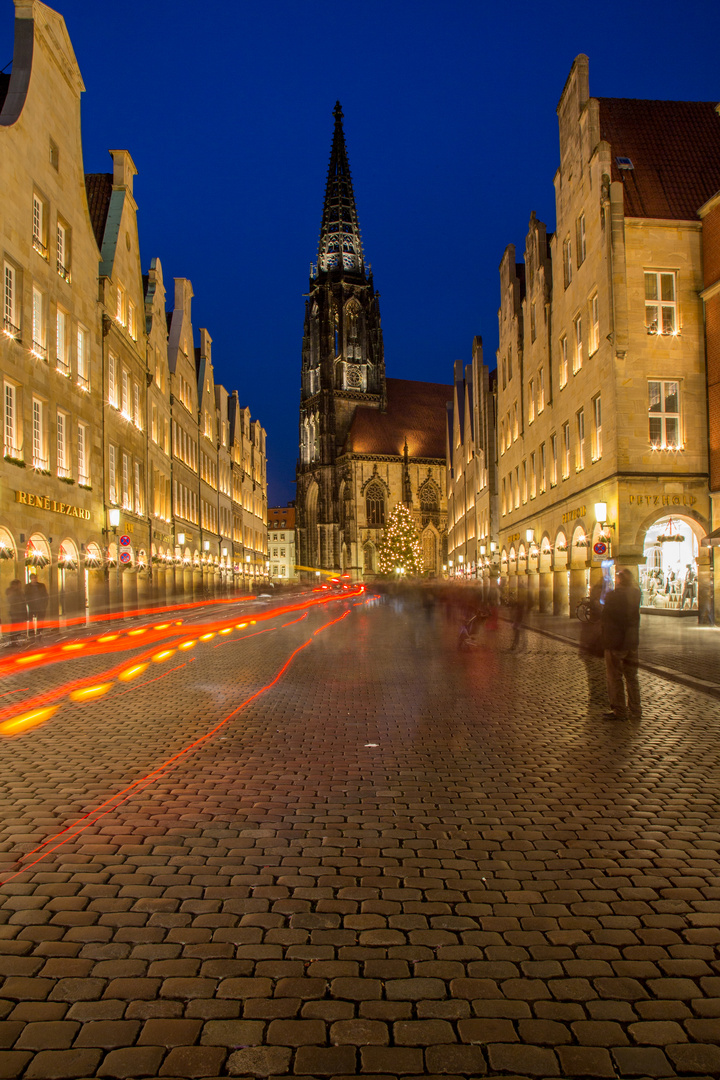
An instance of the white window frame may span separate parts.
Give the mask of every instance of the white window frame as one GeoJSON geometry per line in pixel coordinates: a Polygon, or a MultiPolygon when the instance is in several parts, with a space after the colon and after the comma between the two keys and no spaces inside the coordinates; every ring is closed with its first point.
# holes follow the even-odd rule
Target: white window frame
{"type": "Polygon", "coordinates": [[[571,440],[570,431],[570,421],[563,423],[563,451],[562,474],[563,480],[568,480],[570,473],[571,440]]]}
{"type": "Polygon", "coordinates": [[[17,460],[22,460],[22,449],[18,445],[18,422],[17,399],[17,388],[13,383],[5,382],[4,399],[4,454],[17,460]]]}
{"type": "Polygon", "coordinates": [[[77,440],[78,484],[89,487],[90,481],[88,463],[88,430],[87,425],[78,422],[77,435],[77,440]]]}
{"type": "Polygon", "coordinates": [[[89,332],[83,327],[78,324],[77,331],[77,384],[83,391],[90,391],[89,341],[89,332]]]}
{"type": "Polygon", "coordinates": [[[133,340],[137,340],[137,325],[135,304],[128,298],[127,305],[127,327],[129,335],[133,340]]]}
{"type": "Polygon", "coordinates": [[[138,384],[134,382],[133,387],[133,422],[138,429],[142,430],[142,420],[140,402],[140,388],[138,384]]]}
{"type": "Polygon", "coordinates": [[[58,274],[65,282],[70,282],[70,263],[69,228],[58,218],[56,230],[56,266],[58,274]]]}
{"type": "Polygon", "coordinates": [[[120,325],[125,326],[126,324],[126,312],[125,291],[122,285],[118,282],[116,294],[116,320],[120,325]]]}
{"type": "Polygon", "coordinates": [[[139,461],[134,461],[134,497],[135,515],[142,515],[142,497],[141,474],[141,466],[139,461]]]}
{"type": "Polygon", "coordinates": [[[574,337],[573,364],[573,375],[577,374],[582,369],[583,363],[583,348],[582,325],[582,313],[578,313],[573,320],[574,337]]]}
{"type": "Polygon", "coordinates": [[[32,243],[33,247],[43,258],[47,259],[48,253],[46,239],[46,221],[47,215],[46,206],[44,201],[37,192],[33,192],[32,213],[32,243]]]}
{"type": "Polygon", "coordinates": [[[577,227],[577,260],[578,268],[586,260],[586,225],[584,212],[582,212],[578,218],[577,227]]]}
{"type": "Polygon", "coordinates": [[[117,494],[117,452],[114,444],[109,444],[108,449],[108,480],[109,500],[111,504],[117,505],[118,501],[117,494]]]}
{"type": "Polygon", "coordinates": [[[597,394],[592,400],[593,408],[593,438],[592,457],[593,461],[598,461],[602,456],[602,412],[601,395],[597,394]]]}
{"type": "Polygon", "coordinates": [[[46,450],[45,423],[45,403],[40,399],[33,397],[32,404],[33,417],[32,438],[32,466],[38,470],[49,470],[49,465],[46,450]]]}
{"type": "Polygon", "coordinates": [[[117,378],[118,368],[118,358],[111,352],[108,359],[108,397],[109,403],[113,408],[118,408],[118,382],[117,378]]]}
{"type": "Polygon", "coordinates": [[[538,369],[538,392],[537,411],[538,415],[544,411],[545,405],[545,391],[544,368],[538,369]]]}
{"type": "Polygon", "coordinates": [[[32,340],[31,351],[37,358],[47,360],[48,352],[46,344],[45,296],[37,286],[33,285],[32,296],[32,340]]]}
{"type": "Polygon", "coordinates": [[[644,270],[645,292],[645,316],[646,330],[649,335],[670,336],[676,336],[679,332],[678,304],[677,299],[677,272],[669,270],[644,270]],[[668,280],[672,285],[672,300],[663,298],[668,280]],[[649,291],[655,293],[655,297],[648,296],[649,291]],[[653,319],[653,310],[656,315],[653,319]]]}
{"type": "Polygon", "coordinates": [[[546,460],[546,443],[542,442],[540,449],[540,476],[539,493],[541,494],[545,493],[547,485],[546,460]]]}
{"type": "Polygon", "coordinates": [[[121,376],[121,410],[122,414],[126,419],[131,420],[130,407],[130,377],[128,371],[123,368],[121,376]]]}
{"type": "Polygon", "coordinates": [[[589,298],[589,312],[590,318],[589,337],[588,354],[590,358],[599,349],[599,303],[598,294],[596,290],[589,298]]]}
{"type": "Polygon", "coordinates": [[[564,242],[563,249],[564,281],[565,289],[571,284],[573,275],[572,252],[572,242],[569,234],[564,242]]]}
{"type": "Polygon", "coordinates": [[[576,431],[577,435],[576,456],[576,472],[582,471],[585,466],[585,425],[584,408],[580,408],[576,414],[576,431]]]}
{"type": "Polygon", "coordinates": [[[534,379],[530,379],[528,393],[528,420],[529,424],[533,423],[535,418],[535,386],[534,379]]]}
{"type": "Polygon", "coordinates": [[[13,338],[18,338],[20,334],[17,297],[18,283],[18,273],[14,265],[4,261],[3,290],[3,328],[6,335],[13,338]]]}
{"type": "Polygon", "coordinates": [[[568,343],[567,334],[562,334],[559,340],[560,348],[559,379],[559,384],[561,389],[568,383],[568,343]]]}
{"type": "Polygon", "coordinates": [[[56,454],[57,476],[64,478],[70,478],[70,470],[68,466],[68,415],[64,412],[58,409],[57,416],[56,439],[56,454]]]}
{"type": "Polygon", "coordinates": [[[56,312],[56,368],[58,372],[65,376],[69,376],[71,371],[70,364],[70,345],[69,334],[70,318],[68,313],[58,305],[56,312]]]}
{"type": "Polygon", "coordinates": [[[553,433],[551,436],[551,473],[550,484],[551,488],[557,486],[558,480],[558,449],[557,434],[553,433]]]}
{"type": "Polygon", "coordinates": [[[681,390],[681,383],[679,379],[657,379],[648,381],[648,433],[650,445],[656,450],[683,450],[684,446],[682,437],[681,390]],[[668,396],[676,396],[677,402],[677,410],[666,409],[668,396]],[[656,392],[658,396],[658,408],[654,407],[653,396],[656,392]],[[675,427],[676,437],[667,435],[675,427]],[[658,431],[658,423],[660,429],[659,434],[653,434],[653,426],[658,431]],[[668,393],[668,388],[675,388],[674,395],[668,393]]]}
{"type": "Polygon", "coordinates": [[[122,452],[122,505],[124,509],[132,512],[132,506],[130,490],[130,458],[128,453],[122,452]]]}

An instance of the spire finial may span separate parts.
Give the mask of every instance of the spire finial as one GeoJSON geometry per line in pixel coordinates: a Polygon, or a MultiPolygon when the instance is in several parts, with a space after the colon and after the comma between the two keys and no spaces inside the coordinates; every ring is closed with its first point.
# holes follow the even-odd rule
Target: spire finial
{"type": "Polygon", "coordinates": [[[319,272],[340,272],[345,271],[365,275],[361,238],[342,123],[343,113],[338,100],[333,111],[335,122],[328,173],[318,253],[317,267],[319,272]]]}

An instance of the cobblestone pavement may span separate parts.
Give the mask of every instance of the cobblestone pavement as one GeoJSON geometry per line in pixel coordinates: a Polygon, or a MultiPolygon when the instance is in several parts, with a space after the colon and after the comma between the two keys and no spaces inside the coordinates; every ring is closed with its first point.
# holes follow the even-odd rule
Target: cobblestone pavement
{"type": "MultiPolygon", "coordinates": [[[[572,648],[532,632],[515,653],[505,624],[470,652],[457,652],[455,629],[439,614],[394,604],[356,606],[338,603],[304,618],[286,617],[252,637],[216,636],[93,702],[64,706],[43,726],[1,743],[0,1078],[178,1077],[488,1077],[717,1077],[720,1073],[720,828],[719,815],[720,701],[641,671],[645,718],[638,724],[604,722],[587,697],[603,674],[599,661],[587,669],[572,648]],[[165,769],[158,768],[258,691],[258,695],[207,739],[165,769]],[[18,858],[57,834],[57,838],[18,865],[18,858]],[[291,652],[308,642],[279,676],[291,652]]],[[[28,684],[11,677],[3,693],[28,684]]]]}

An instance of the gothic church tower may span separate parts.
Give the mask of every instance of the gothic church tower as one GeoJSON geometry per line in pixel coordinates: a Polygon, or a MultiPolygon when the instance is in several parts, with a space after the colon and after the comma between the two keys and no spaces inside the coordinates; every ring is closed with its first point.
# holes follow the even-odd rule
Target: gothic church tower
{"type": "Polygon", "coordinates": [[[338,464],[358,405],[384,410],[387,402],[382,335],[378,300],[370,269],[365,263],[342,123],[343,115],[339,101],[334,108],[335,121],[316,265],[312,267],[304,327],[300,413],[300,452],[297,470],[297,519],[298,563],[307,567],[340,570],[346,511],[341,494],[344,467],[338,464]]]}

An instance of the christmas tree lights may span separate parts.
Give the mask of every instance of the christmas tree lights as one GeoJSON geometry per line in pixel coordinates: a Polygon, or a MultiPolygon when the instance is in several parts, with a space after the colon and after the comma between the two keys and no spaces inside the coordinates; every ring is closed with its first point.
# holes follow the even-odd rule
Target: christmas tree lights
{"type": "Polygon", "coordinates": [[[410,511],[404,504],[398,503],[390,513],[378,549],[378,569],[381,574],[390,574],[399,572],[407,576],[420,575],[423,571],[423,562],[420,538],[410,511]]]}

